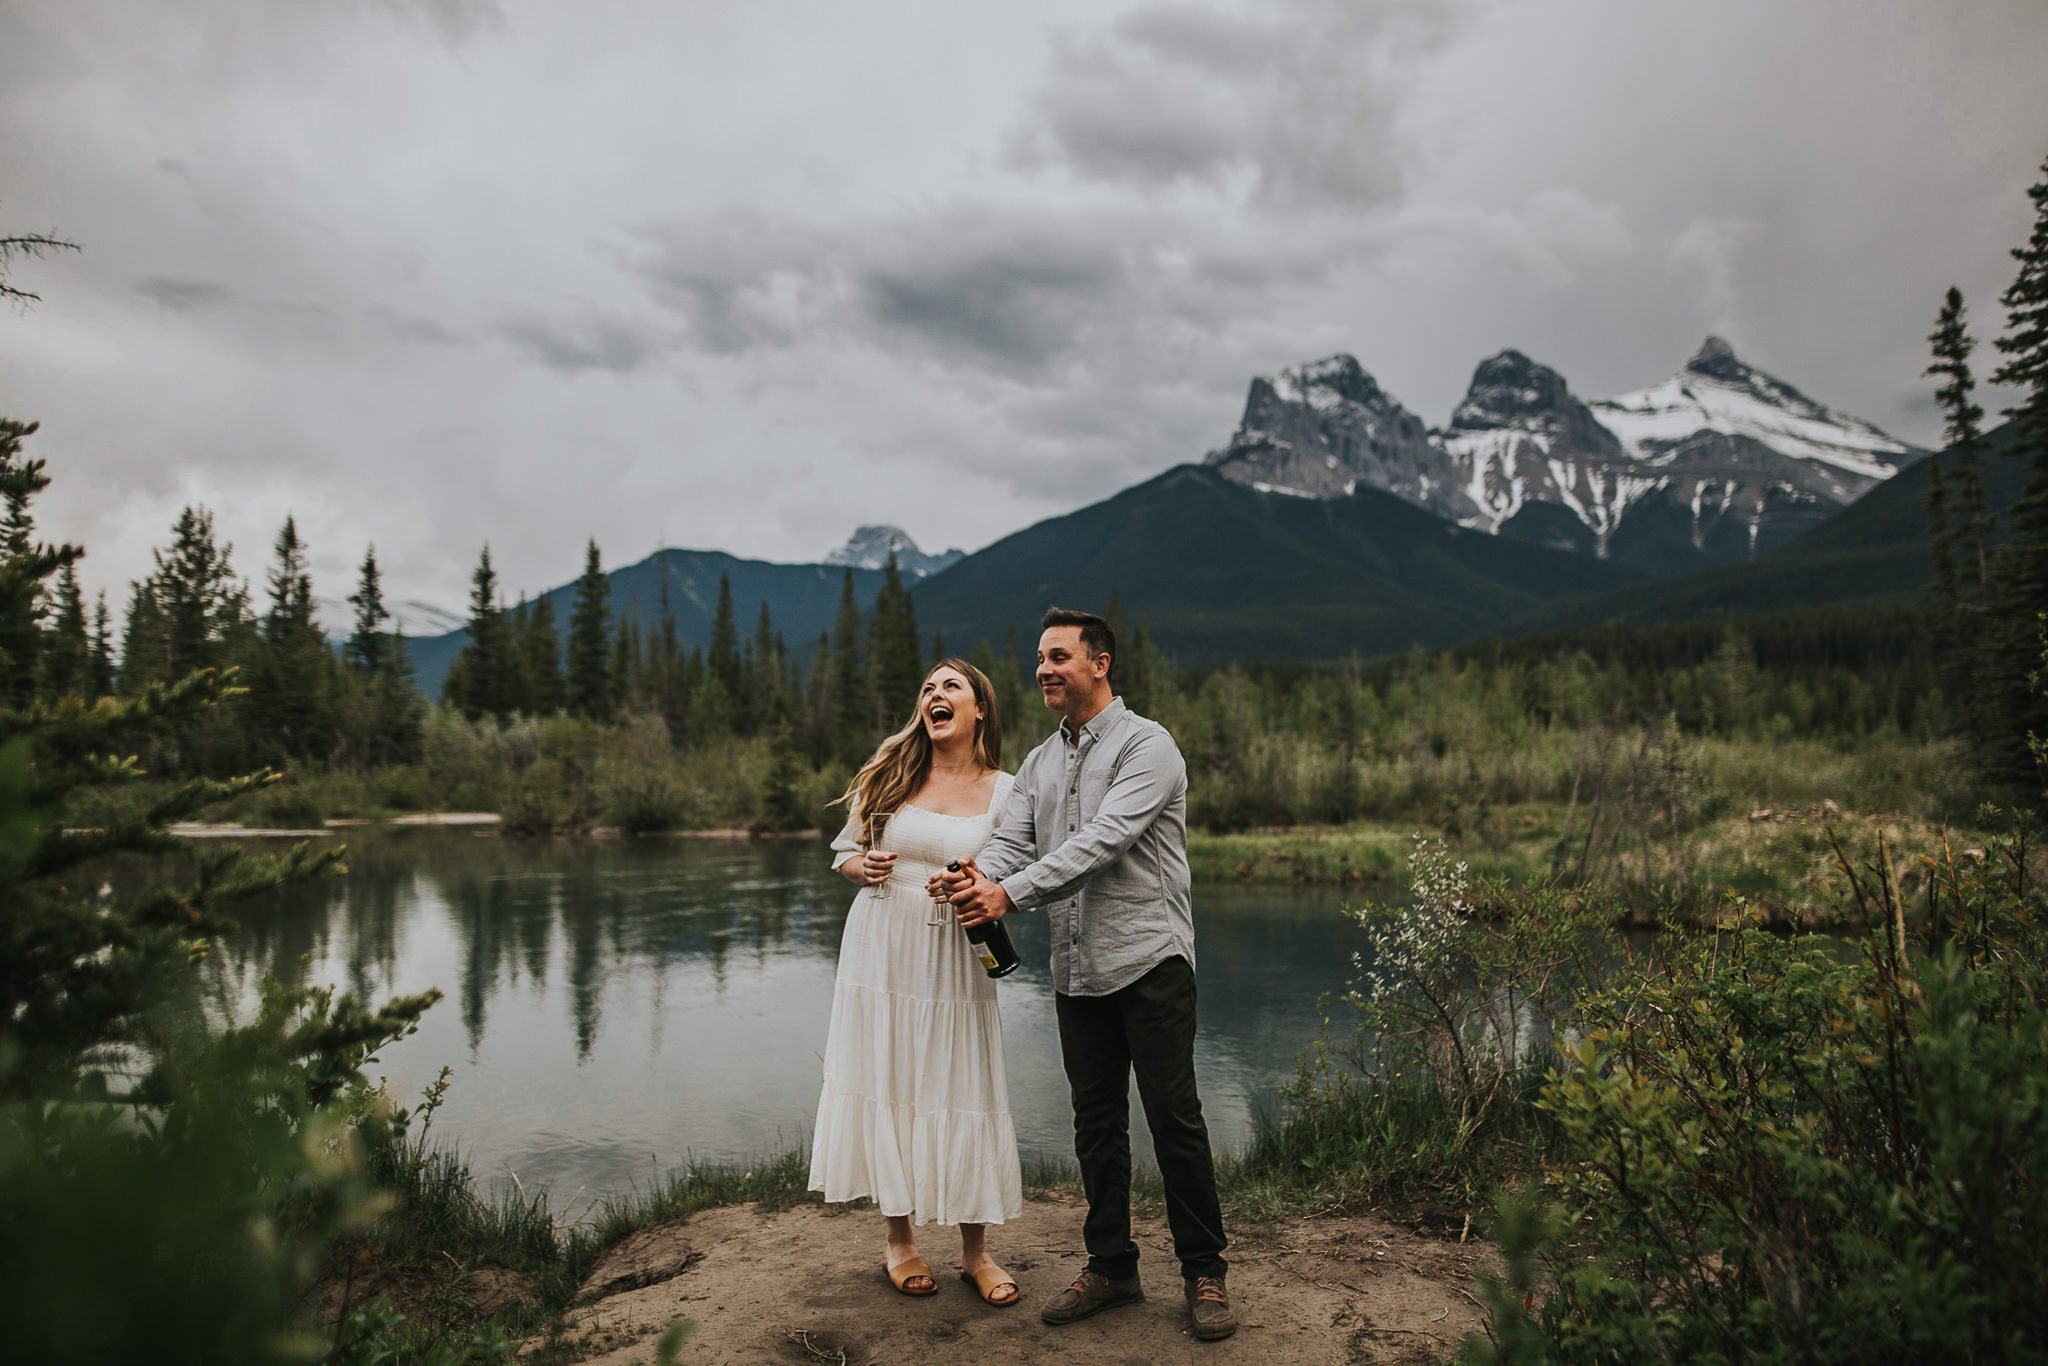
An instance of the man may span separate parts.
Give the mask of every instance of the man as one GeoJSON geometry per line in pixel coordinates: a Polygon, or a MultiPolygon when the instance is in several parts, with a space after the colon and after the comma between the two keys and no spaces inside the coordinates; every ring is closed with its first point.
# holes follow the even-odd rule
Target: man
{"type": "Polygon", "coordinates": [[[1170,1224],[1196,1338],[1227,1338],[1238,1326],[1225,1287],[1225,1238],[1193,1066],[1196,1002],[1189,868],[1186,850],[1186,769],[1175,742],[1163,727],[1130,711],[1112,688],[1115,635],[1100,615],[1054,608],[1043,616],[1036,675],[1047,707],[1061,715],[1060,728],[1026,757],[989,845],[944,882],[963,927],[994,921],[1017,909],[1044,909],[1053,934],[1052,965],[1061,1047],[1075,1112],[1076,1151],[1089,1208],[1083,1232],[1090,1259],[1082,1276],[1044,1308],[1042,1319],[1057,1326],[1143,1298],[1130,1226],[1129,1078],[1134,1073],[1164,1180],[1170,1224]]]}

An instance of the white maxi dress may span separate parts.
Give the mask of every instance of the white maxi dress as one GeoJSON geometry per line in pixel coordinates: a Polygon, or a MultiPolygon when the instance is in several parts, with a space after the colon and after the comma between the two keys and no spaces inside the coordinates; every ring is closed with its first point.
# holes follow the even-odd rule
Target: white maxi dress
{"type": "MultiPolygon", "coordinates": [[[[1021,1170],[1009,1097],[995,989],[957,924],[929,926],[925,881],[948,861],[982,849],[1014,780],[1000,773],[989,809],[976,817],[947,816],[906,804],[892,816],[885,844],[898,854],[886,901],[867,886],[858,890],[845,927],[837,970],[808,1184],[832,1203],[870,1197],[886,1216],[909,1216],[915,1224],[1000,1224],[1022,1212],[1021,1170]]],[[[833,843],[835,868],[859,850],[857,814],[833,843]]]]}

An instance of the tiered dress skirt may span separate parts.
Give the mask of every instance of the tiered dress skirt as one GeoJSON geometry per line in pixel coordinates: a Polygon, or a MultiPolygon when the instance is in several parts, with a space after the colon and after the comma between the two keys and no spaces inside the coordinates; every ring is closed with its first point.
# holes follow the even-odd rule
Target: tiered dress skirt
{"type": "Polygon", "coordinates": [[[810,1187],[834,1202],[870,1197],[885,1215],[908,1216],[917,1224],[1001,1223],[1021,1213],[1021,1174],[1005,1068],[996,990],[956,924],[929,926],[924,882],[949,859],[979,851],[991,832],[992,816],[953,817],[905,806],[892,819],[886,843],[899,854],[888,898],[862,887],[850,911],[841,946],[811,1160],[810,1187]]]}

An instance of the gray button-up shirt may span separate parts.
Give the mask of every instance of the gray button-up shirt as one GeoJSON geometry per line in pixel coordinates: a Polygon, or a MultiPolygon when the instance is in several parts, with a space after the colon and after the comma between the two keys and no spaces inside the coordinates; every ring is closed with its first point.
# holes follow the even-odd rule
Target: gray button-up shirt
{"type": "Polygon", "coordinates": [[[1055,990],[1066,995],[1095,996],[1113,993],[1174,954],[1195,961],[1186,839],[1186,767],[1177,745],[1162,725],[1132,713],[1119,697],[1072,736],[1065,723],[1025,758],[988,846],[976,858],[985,874],[999,882],[1017,908],[1045,910],[1053,934],[1052,971],[1055,990]]]}

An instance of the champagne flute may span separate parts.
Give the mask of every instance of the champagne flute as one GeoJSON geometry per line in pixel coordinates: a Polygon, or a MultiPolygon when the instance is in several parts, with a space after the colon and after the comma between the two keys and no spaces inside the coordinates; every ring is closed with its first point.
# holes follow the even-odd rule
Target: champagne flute
{"type": "MultiPolygon", "coordinates": [[[[866,821],[867,843],[868,850],[886,852],[886,834],[891,818],[889,812],[869,816],[866,821]]],[[[893,878],[893,869],[881,882],[869,885],[870,896],[877,901],[887,901],[893,899],[890,884],[893,878]]]]}
{"type": "Polygon", "coordinates": [[[930,898],[926,923],[929,927],[944,927],[953,923],[953,913],[950,901],[942,883],[930,898]]]}

